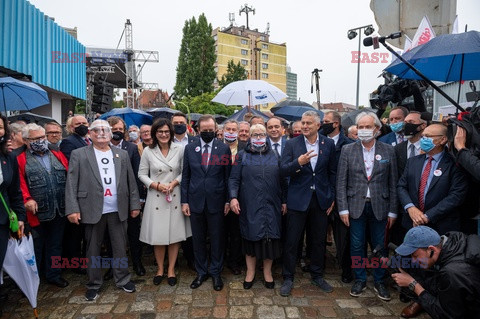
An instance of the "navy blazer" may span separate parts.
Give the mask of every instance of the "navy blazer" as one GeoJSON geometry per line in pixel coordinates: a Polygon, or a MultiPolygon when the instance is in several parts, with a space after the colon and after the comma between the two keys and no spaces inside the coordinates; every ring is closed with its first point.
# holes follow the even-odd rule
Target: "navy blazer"
{"type": "Polygon", "coordinates": [[[140,162],[140,156],[137,145],[125,140],[122,140],[121,145],[121,149],[127,151],[132,166],[133,172],[134,174],[136,179],[139,192],[141,198],[145,198],[146,197],[142,197],[143,193],[144,185],[139,179],[138,177],[138,173],[140,162]]]}
{"type": "Polygon", "coordinates": [[[320,208],[325,210],[330,207],[335,198],[336,162],[336,158],[335,143],[330,139],[320,134],[318,134],[319,144],[317,152],[317,161],[314,171],[309,163],[302,166],[298,163],[298,157],[307,152],[304,135],[301,135],[286,141],[284,150],[281,157],[281,172],[284,177],[290,177],[288,189],[287,202],[287,207],[292,210],[299,211],[307,211],[312,195],[312,186],[315,186],[315,192],[320,208]]]}
{"type": "Polygon", "coordinates": [[[185,147],[184,155],[181,188],[181,204],[189,203],[191,213],[201,213],[205,210],[211,213],[223,213],[225,205],[228,201],[228,195],[227,188],[231,167],[231,152],[229,147],[219,140],[214,139],[209,162],[207,166],[202,166],[202,151],[200,138],[196,138],[185,147]]]}
{"type": "MultiPolygon", "coordinates": [[[[285,135],[284,134],[281,138],[280,157],[282,156],[284,151],[287,139],[285,135]]],[[[270,140],[269,136],[268,138],[267,136],[267,141],[271,149],[273,150],[273,145],[271,145],[270,140]]]]}
{"type": "Polygon", "coordinates": [[[378,137],[378,141],[394,146],[397,145],[397,141],[396,137],[395,132],[391,132],[379,138],[378,137]]]}
{"type": "MultiPolygon", "coordinates": [[[[26,213],[24,205],[23,196],[20,187],[18,164],[16,157],[12,153],[6,156],[0,153],[0,160],[3,177],[3,181],[0,186],[0,191],[7,204],[17,215],[18,221],[26,221],[26,213]]],[[[0,202],[0,225],[9,225],[8,214],[2,202],[0,202]]]]}
{"type": "Polygon", "coordinates": [[[85,141],[85,137],[81,138],[78,134],[74,133],[63,139],[60,145],[60,150],[65,156],[68,160],[70,159],[70,155],[73,150],[86,146],[88,145],[85,141]]]}
{"type": "MultiPolygon", "coordinates": [[[[442,173],[438,177],[434,175],[426,194],[424,213],[428,216],[430,226],[443,234],[450,229],[459,226],[460,213],[457,208],[462,204],[466,195],[468,187],[468,182],[463,170],[456,165],[453,156],[445,152],[437,167],[437,171],[442,173]]],[[[426,155],[422,154],[408,159],[404,172],[398,183],[397,189],[399,199],[403,209],[406,204],[413,203],[418,209],[419,205],[418,195],[420,182],[426,155]]],[[[401,224],[407,229],[412,228],[412,220],[406,211],[401,224]]]]}

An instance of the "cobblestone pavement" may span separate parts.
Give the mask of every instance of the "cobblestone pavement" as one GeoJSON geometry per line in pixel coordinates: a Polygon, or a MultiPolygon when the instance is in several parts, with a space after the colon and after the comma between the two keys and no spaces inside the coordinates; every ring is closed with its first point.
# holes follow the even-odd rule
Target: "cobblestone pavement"
{"type": "MultiPolygon", "coordinates": [[[[39,318],[140,318],[144,319],[183,318],[366,318],[397,318],[405,304],[399,301],[397,292],[391,288],[392,300],[385,303],[375,296],[371,277],[367,289],[360,298],[352,298],[349,294],[351,284],[345,284],[340,281],[340,272],[333,264],[332,251],[329,251],[327,267],[325,278],[334,288],[333,293],[327,294],[310,284],[310,276],[297,268],[297,274],[291,296],[287,297],[280,296],[281,274],[279,267],[274,267],[274,277],[277,285],[274,290],[265,289],[261,280],[261,272],[257,272],[257,280],[251,290],[243,290],[243,275],[233,276],[229,269],[225,269],[222,275],[225,285],[224,289],[219,292],[213,291],[211,279],[207,280],[202,286],[195,290],[188,288],[196,274],[182,264],[177,270],[178,284],[174,287],[169,286],[165,279],[158,287],[151,282],[157,268],[153,264],[153,256],[145,256],[144,260],[147,270],[147,275],[143,277],[131,276],[136,285],[137,291],[129,294],[115,287],[112,281],[105,283],[97,300],[92,303],[84,300],[86,277],[67,271],[63,275],[71,284],[63,289],[41,283],[38,295],[38,308],[39,318]]],[[[7,282],[8,300],[4,306],[4,318],[33,318],[33,312],[28,301],[13,284],[7,282]]],[[[424,314],[418,318],[430,318],[424,314]]]]}

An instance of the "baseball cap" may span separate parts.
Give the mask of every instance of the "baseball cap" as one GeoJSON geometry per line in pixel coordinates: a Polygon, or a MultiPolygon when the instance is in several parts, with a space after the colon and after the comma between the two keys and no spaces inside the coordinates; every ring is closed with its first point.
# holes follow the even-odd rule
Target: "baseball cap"
{"type": "Polygon", "coordinates": [[[440,235],[436,231],[429,227],[425,226],[418,226],[410,229],[405,236],[403,243],[398,247],[395,250],[399,255],[406,256],[410,255],[418,249],[421,248],[426,248],[432,245],[434,246],[439,244],[441,240],[440,235]]]}

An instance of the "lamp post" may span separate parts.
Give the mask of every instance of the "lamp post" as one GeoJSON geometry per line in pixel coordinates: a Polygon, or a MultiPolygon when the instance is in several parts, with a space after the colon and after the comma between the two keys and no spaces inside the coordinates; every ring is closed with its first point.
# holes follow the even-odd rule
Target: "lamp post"
{"type": "Polygon", "coordinates": [[[360,73],[360,66],[361,44],[361,33],[362,29],[364,30],[364,34],[367,36],[371,35],[375,30],[374,29],[372,25],[371,24],[369,25],[363,26],[355,28],[348,30],[347,35],[350,40],[354,39],[358,34],[359,36],[358,49],[357,70],[357,75],[356,96],[356,107],[358,110],[359,104],[359,95],[360,73]]]}

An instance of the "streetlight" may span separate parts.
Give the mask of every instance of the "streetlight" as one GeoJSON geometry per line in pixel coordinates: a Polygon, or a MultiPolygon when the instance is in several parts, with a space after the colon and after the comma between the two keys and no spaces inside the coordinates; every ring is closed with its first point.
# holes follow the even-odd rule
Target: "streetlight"
{"type": "Polygon", "coordinates": [[[358,50],[357,69],[357,77],[356,98],[356,107],[358,110],[359,104],[359,98],[360,70],[360,66],[361,44],[361,33],[362,29],[364,30],[364,34],[367,36],[371,35],[375,30],[371,24],[365,26],[354,28],[348,30],[347,35],[348,39],[353,40],[358,34],[359,36],[358,50]]]}

